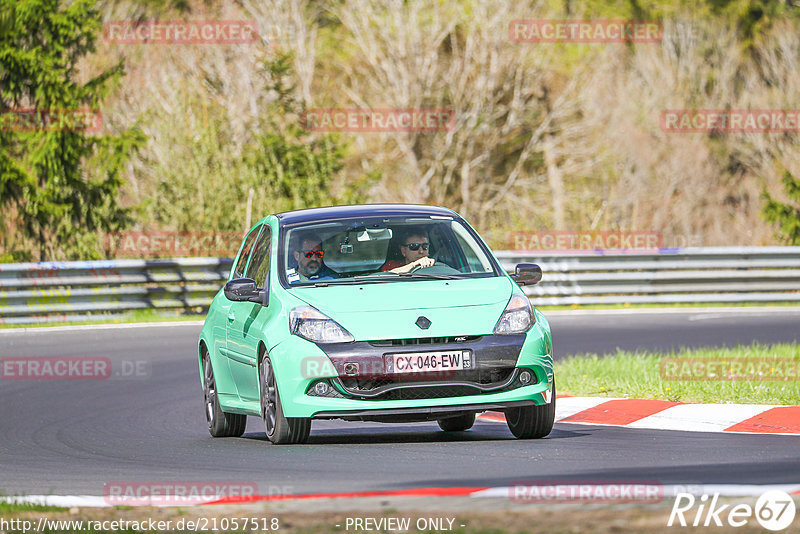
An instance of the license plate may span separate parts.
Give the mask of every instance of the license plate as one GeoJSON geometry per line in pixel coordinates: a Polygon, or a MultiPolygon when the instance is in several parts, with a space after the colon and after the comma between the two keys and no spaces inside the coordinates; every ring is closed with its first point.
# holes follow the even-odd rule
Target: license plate
{"type": "Polygon", "coordinates": [[[399,354],[390,354],[386,356],[386,362],[387,372],[396,374],[426,372],[449,371],[471,369],[472,367],[471,351],[467,350],[457,350],[455,351],[442,351],[421,353],[399,354]]]}

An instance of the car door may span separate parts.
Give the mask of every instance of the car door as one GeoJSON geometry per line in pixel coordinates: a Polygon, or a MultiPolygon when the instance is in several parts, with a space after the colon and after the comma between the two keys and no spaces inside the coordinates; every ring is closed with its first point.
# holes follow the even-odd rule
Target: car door
{"type": "MultiPolygon", "coordinates": [[[[233,316],[231,307],[234,303],[226,298],[222,290],[216,299],[213,309],[208,311],[219,317],[219,321],[214,321],[214,326],[212,332],[213,341],[215,349],[214,353],[224,357],[215,363],[223,367],[214,371],[219,375],[217,380],[220,387],[230,386],[232,379],[230,361],[227,348],[228,328],[233,316]]],[[[256,240],[261,229],[260,225],[251,230],[243,240],[228,279],[242,278],[256,240]]],[[[230,391],[220,392],[234,396],[239,394],[232,385],[230,391]]]]}
{"type": "MultiPolygon", "coordinates": [[[[229,310],[227,332],[227,346],[230,367],[241,401],[259,401],[259,396],[257,366],[258,344],[261,339],[262,326],[267,312],[260,303],[246,302],[233,302],[229,310]]],[[[256,242],[245,272],[244,277],[255,279],[257,288],[264,288],[267,280],[270,266],[271,228],[265,224],[256,242]]]]}

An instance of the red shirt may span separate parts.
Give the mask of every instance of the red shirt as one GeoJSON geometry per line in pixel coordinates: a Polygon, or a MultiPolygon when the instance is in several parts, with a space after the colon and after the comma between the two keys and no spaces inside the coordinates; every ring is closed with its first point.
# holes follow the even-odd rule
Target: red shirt
{"type": "Polygon", "coordinates": [[[383,272],[405,265],[406,264],[396,260],[389,260],[379,269],[383,272]]]}

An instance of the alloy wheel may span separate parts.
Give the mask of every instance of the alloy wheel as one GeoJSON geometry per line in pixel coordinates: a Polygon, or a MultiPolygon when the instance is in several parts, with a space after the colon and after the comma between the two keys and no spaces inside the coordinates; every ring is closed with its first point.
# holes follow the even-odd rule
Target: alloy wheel
{"type": "Polygon", "coordinates": [[[205,402],[207,423],[210,429],[214,422],[214,404],[216,401],[216,387],[213,372],[208,355],[206,354],[203,359],[204,383],[204,396],[205,402]]]}
{"type": "Polygon", "coordinates": [[[261,381],[261,407],[267,435],[270,436],[274,434],[277,417],[277,404],[275,380],[274,371],[269,358],[264,358],[261,363],[261,371],[260,375],[261,381]]]}

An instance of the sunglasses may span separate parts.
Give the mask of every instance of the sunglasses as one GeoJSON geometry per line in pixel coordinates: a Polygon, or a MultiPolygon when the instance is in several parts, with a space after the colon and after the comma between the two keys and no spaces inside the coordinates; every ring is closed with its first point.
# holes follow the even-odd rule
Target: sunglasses
{"type": "Polygon", "coordinates": [[[410,250],[412,251],[416,251],[422,248],[422,250],[427,251],[429,248],[429,243],[407,243],[409,244],[404,244],[400,246],[406,247],[410,250]]]}
{"type": "Polygon", "coordinates": [[[317,258],[322,258],[324,254],[324,251],[320,250],[311,250],[307,251],[301,251],[301,254],[305,256],[305,258],[309,259],[316,255],[317,258]]]}

